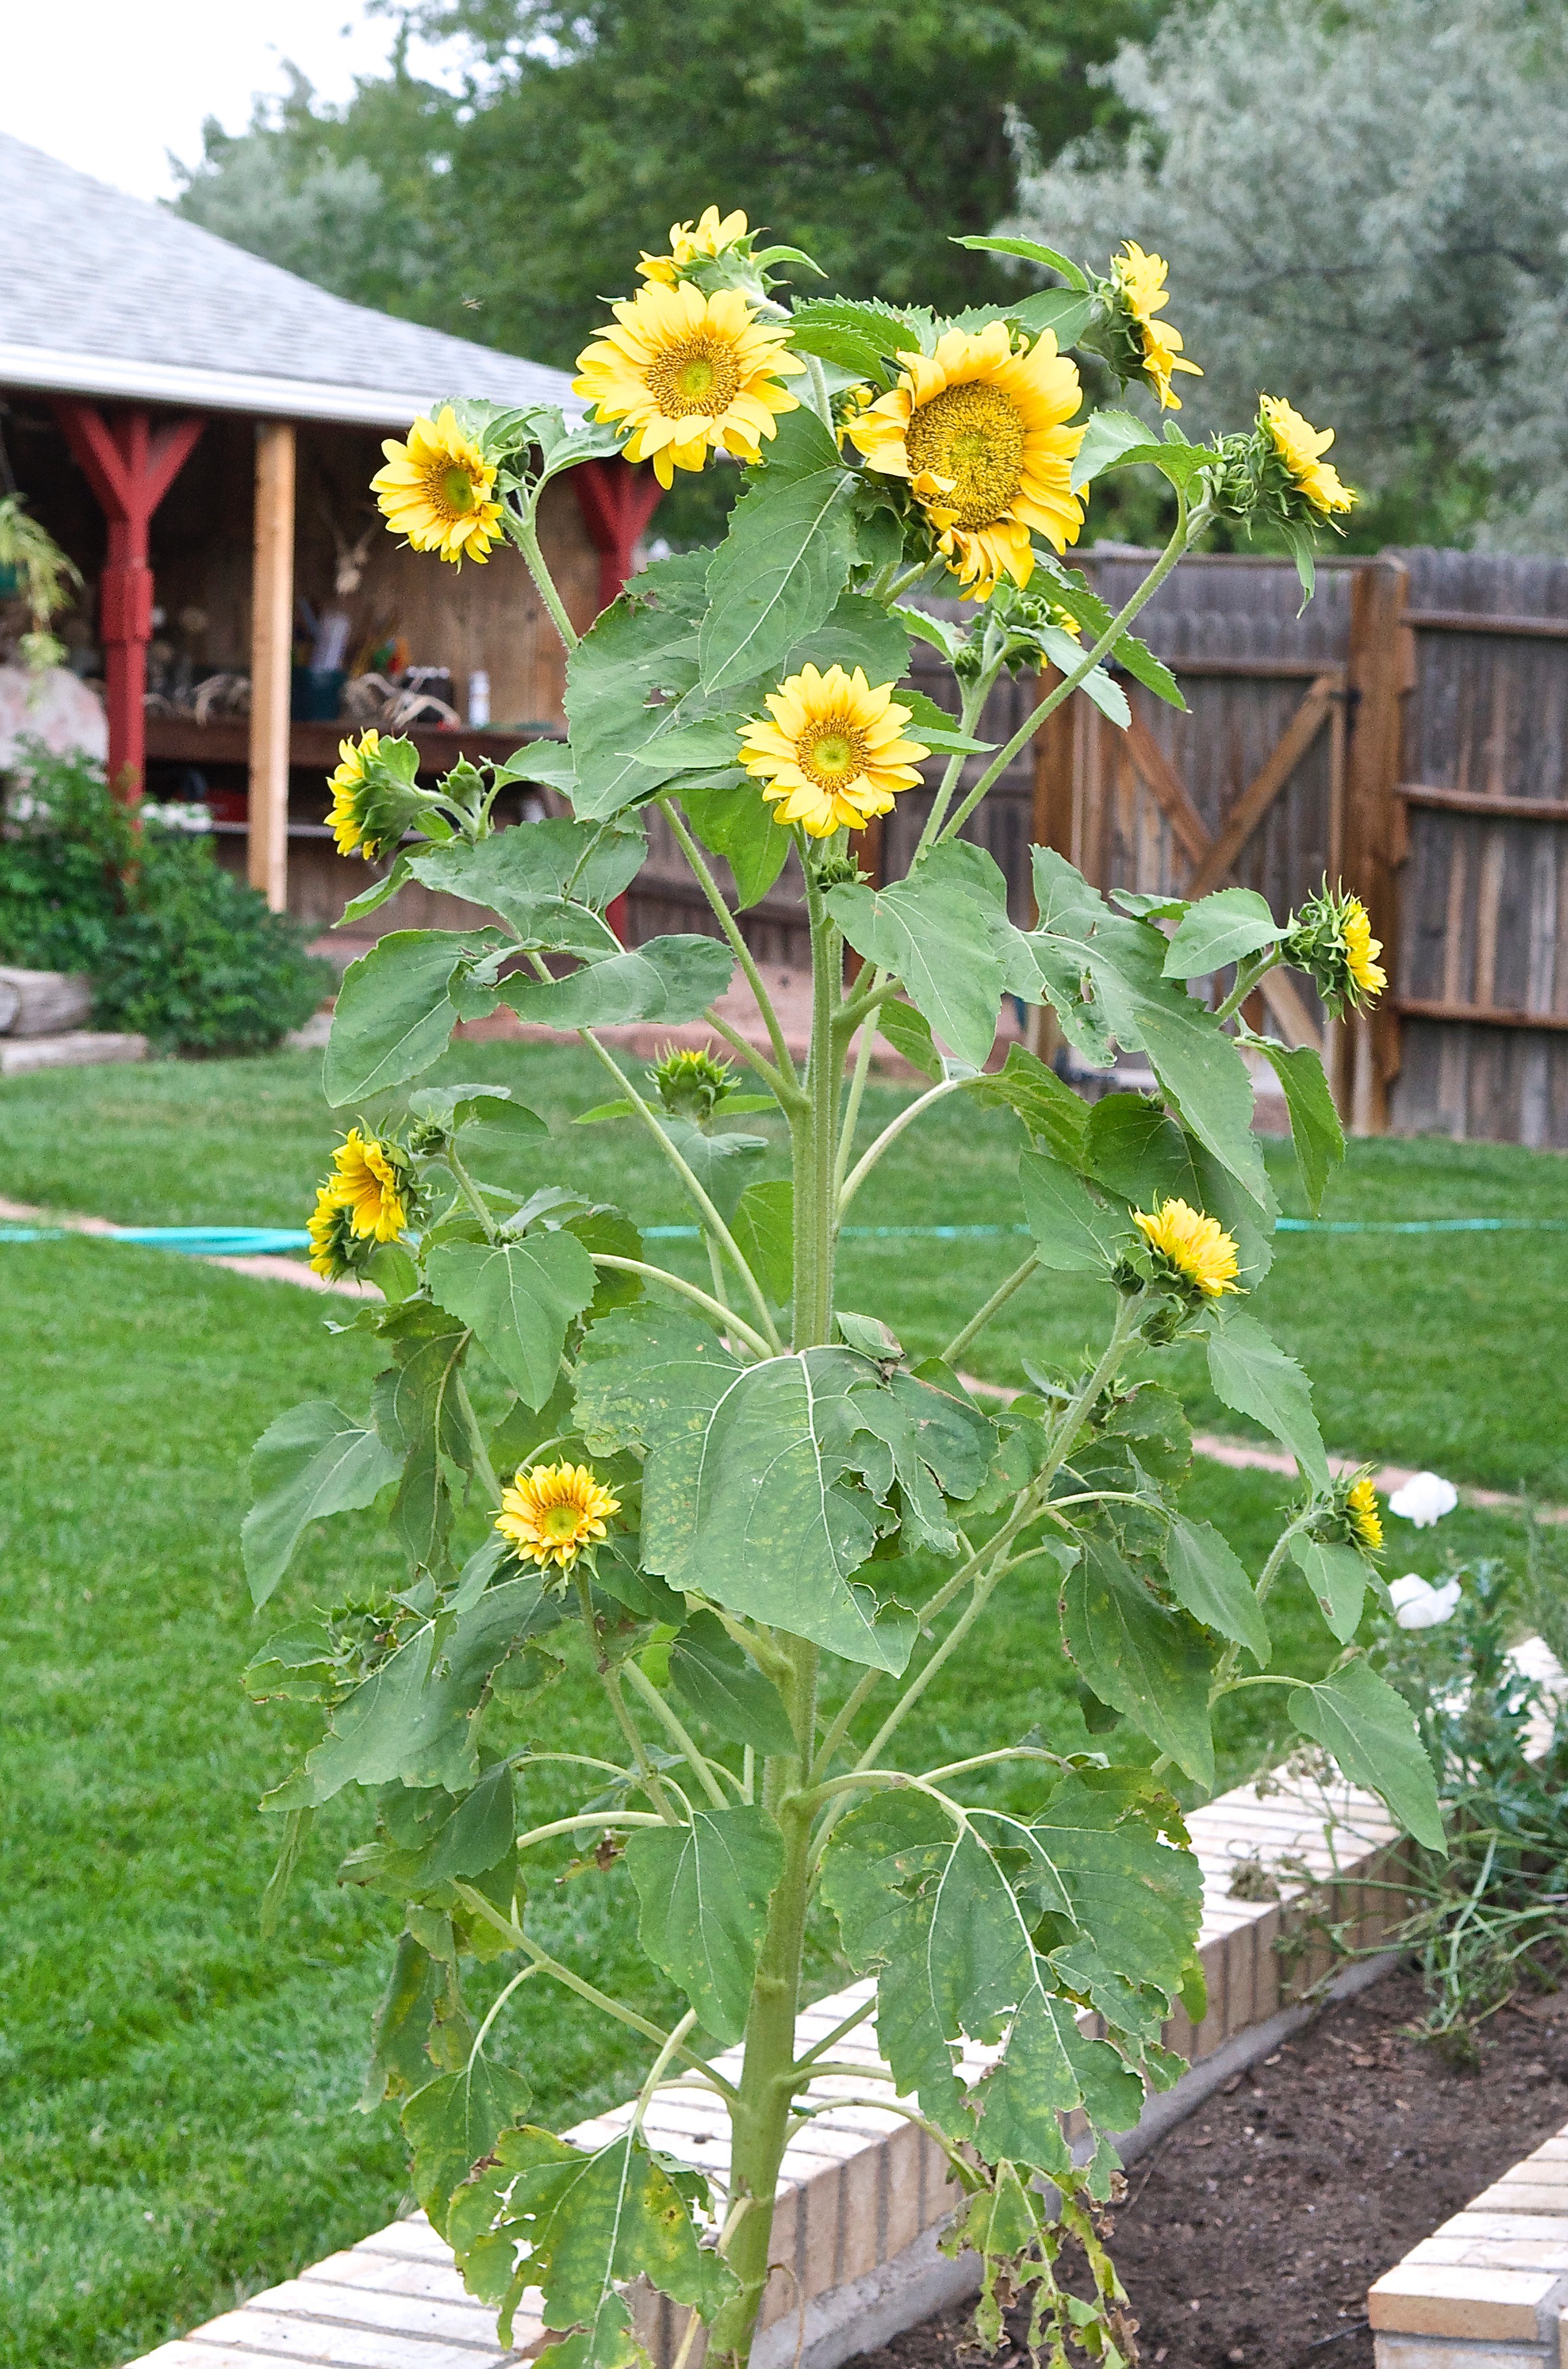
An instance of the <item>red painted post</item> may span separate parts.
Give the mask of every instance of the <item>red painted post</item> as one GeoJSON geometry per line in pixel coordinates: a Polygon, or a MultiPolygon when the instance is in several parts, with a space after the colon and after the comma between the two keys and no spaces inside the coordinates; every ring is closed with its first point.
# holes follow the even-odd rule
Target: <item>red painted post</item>
{"type": "MultiPolygon", "coordinates": [[[[591,541],[600,555],[600,610],[609,607],[631,578],[635,545],[663,494],[651,467],[626,464],[623,459],[586,462],[571,474],[581,512],[591,541]]],[[[611,926],[624,942],[629,920],[629,898],[624,891],[611,903],[606,915],[611,926]]]]}
{"type": "Polygon", "coordinates": [[[108,526],[108,552],[99,587],[99,631],[104,649],[109,749],[109,775],[117,795],[129,805],[138,803],[143,787],[145,662],[152,629],[154,582],[147,557],[150,519],[200,435],[205,421],[199,418],[178,420],[153,429],[148,412],[139,408],[121,413],[110,423],[94,405],[71,399],[54,404],[55,417],[105,515],[108,526]]]}
{"type": "Polygon", "coordinates": [[[600,555],[600,606],[608,607],[632,576],[635,547],[663,494],[650,466],[633,466],[619,459],[586,462],[571,474],[588,533],[600,555]]]}

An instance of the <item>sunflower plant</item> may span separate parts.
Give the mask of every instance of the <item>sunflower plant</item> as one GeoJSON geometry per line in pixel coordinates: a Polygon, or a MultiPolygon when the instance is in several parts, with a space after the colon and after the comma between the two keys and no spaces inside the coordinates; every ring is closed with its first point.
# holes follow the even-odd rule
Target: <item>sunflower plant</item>
{"type": "Polygon", "coordinates": [[[321,1803],[358,1785],[375,1829],[344,1874],[392,1894],[406,1919],[374,2036],[368,2098],[399,2100],[418,2197],[506,2331],[523,2289],[540,2288],[554,2369],[622,2369],[641,2355],[628,2291],[640,2276],[688,2311],[683,2340],[742,2369],[769,2282],[774,2190],[817,2080],[840,2076],[921,2125],[952,2167],[955,2244],[981,2256],[981,2334],[994,2342],[1002,2292],[1032,2290],[1038,2343],[1126,2362],[1132,2336],[1097,2219],[1117,2180],[1112,2134],[1181,2069],[1161,2040],[1179,2001],[1200,2018],[1199,1876],[1172,1786],[1212,1787],[1214,1707],[1237,1687],[1282,1688],[1291,1720],[1436,1849],[1443,1831],[1412,1714],[1354,1642],[1381,1539],[1370,1484],[1331,1471],[1303,1374],[1250,1311],[1276,1222],[1244,1050],[1278,1071],[1313,1207],[1344,1143],[1317,1053],[1253,1035],[1242,1006],[1272,965],[1292,961],[1338,1003],[1380,985],[1363,910],[1336,889],[1281,923],[1253,893],[1104,898],[1054,850],[1034,850],[1035,923],[1010,918],[1001,874],[962,827],[1044,718],[1079,690],[1125,724],[1124,674],[1179,706],[1180,688],[1128,626],[1216,512],[1269,500],[1299,521],[1333,516],[1317,437],[1265,410],[1248,437],[1197,447],[1121,410],[1085,411],[1073,346],[1087,339],[1165,406],[1181,341],[1161,323],[1164,264],[1131,247],[1106,275],[1014,242],[1067,283],[960,319],[828,297],[784,303],[742,216],[675,225],[581,362],[582,420],[454,400],[389,451],[378,488],[392,529],[451,562],[515,544],[566,643],[568,738],[419,791],[407,746],[367,733],[333,779],[338,845],[396,857],[352,918],[413,878],[494,918],[455,930],[395,931],[347,970],[325,1062],[326,1096],[351,1123],[312,1221],[315,1266],[380,1287],[353,1317],[387,1359],[363,1413],[315,1402],[279,1417],[258,1446],[244,1551],[259,1604],[317,1516],[382,1504],[406,1572],[397,1591],[334,1605],[258,1658],[254,1688],[321,1703],[322,1738],[266,1805],[287,1821],[274,1901],[321,1803]],[[1029,1254],[934,1355],[840,1300],[837,1239],[892,1143],[940,1102],[1010,1112],[1029,1254]],[[579,1035],[612,1090],[584,1119],[642,1130],[685,1190],[707,1254],[703,1283],[664,1266],[635,1218],[556,1185],[546,1123],[500,1088],[419,1085],[462,1019],[500,1008],[579,1035]],[[747,474],[723,544],[651,566],[579,636],[545,568],[534,524],[542,487],[581,460],[623,452],[670,478],[728,454],[747,474]],[[1036,1586],[1037,1629],[1008,1647],[1072,1660],[1095,1750],[1030,1738],[938,1768],[901,1765],[906,1716],[1020,1569],[1036,1586]],[[1217,1393],[1295,1455],[1300,1495],[1261,1572],[1181,1504],[1192,1440],[1160,1361],[1173,1342],[1200,1345],[1217,1393]],[[647,2080],[612,2139],[579,2151],[536,2124],[514,2000],[538,1984],[561,1984],[647,2042],[647,2080]],[[966,1354],[1014,1292],[1060,1276],[1102,1277],[1114,1312],[1104,1340],[1001,1410],[964,1379],[966,1354]],[[567,1857],[579,1882],[610,1883],[681,2012],[665,2026],[544,1947],[528,1904],[567,1857]],[[1114,616],[1064,561],[1101,473],[1140,464],[1174,487],[1178,525],[1135,596],[1114,616]],[[813,956],[810,1046],[790,1042],[741,926],[795,852],[813,956]],[[708,931],[624,944],[608,918],[658,811],[712,913],[708,931]],[[1084,1061],[1139,1051],[1157,1089],[1085,1102],[1021,1046],[988,1069],[1003,993],[1043,1006],[1084,1061]],[[675,2169],[644,2137],[650,2101],[671,2086],[723,2100],[733,2142],[722,2180],[675,2169]],[[1272,1670],[1267,1597],[1288,1558],[1306,1574],[1341,1656],[1313,1683],[1272,1670]],[[807,1932],[876,1983],[875,1998],[813,2048],[795,2040],[807,1932]],[[879,887],[860,872],[855,833],[924,783],[933,794],[908,876],[879,887]],[[603,1742],[586,1757],[551,1746],[549,1679],[571,1663],[602,1690],[603,1742]],[[632,1073],[600,1033],[619,1023],[704,1021],[716,1045],[632,1073]],[[863,1094],[879,1036],[926,1082],[889,1126],[866,1139],[863,1094]],[[1003,748],[979,737],[989,692],[1006,669],[1039,681],[1033,711],[1003,748]],[[561,791],[570,816],[498,830],[495,793],[519,777],[561,791]],[[912,638],[936,644],[960,688],[956,715],[907,686],[912,638]],[[768,1140],[731,1124],[762,1107],[788,1134],[789,1175],[758,1178],[768,1140]],[[526,1194],[486,1180],[486,1150],[502,1141],[527,1163],[526,1194]],[[717,1008],[738,970],[760,1016],[750,1034],[717,1008]],[[1058,2275],[1065,2231],[1087,2248],[1089,2294],[1058,2275]],[[873,2019],[886,2077],[841,2045],[873,2019]],[[964,625],[921,602],[959,590],[964,625]]]}

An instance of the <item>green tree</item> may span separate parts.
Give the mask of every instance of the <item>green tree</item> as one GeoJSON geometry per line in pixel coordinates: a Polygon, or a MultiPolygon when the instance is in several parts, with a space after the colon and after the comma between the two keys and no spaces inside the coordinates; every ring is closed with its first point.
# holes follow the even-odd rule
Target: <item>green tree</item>
{"type": "Polygon", "coordinates": [[[792,0],[763,9],[741,0],[692,0],[675,17],[662,0],[594,0],[572,8],[529,0],[440,0],[411,16],[415,30],[459,44],[467,81],[454,95],[411,74],[404,39],[386,78],[364,81],[346,109],[323,109],[301,78],[235,139],[213,125],[178,204],[187,216],[344,294],[566,367],[601,320],[601,299],[627,292],[629,257],[663,246],[669,224],[715,201],[790,231],[847,292],[955,309],[1005,292],[996,264],[952,246],[954,234],[986,232],[1015,200],[1017,129],[1047,158],[1073,136],[1126,120],[1122,101],[1090,71],[1156,28],[1162,0],[792,0]]]}

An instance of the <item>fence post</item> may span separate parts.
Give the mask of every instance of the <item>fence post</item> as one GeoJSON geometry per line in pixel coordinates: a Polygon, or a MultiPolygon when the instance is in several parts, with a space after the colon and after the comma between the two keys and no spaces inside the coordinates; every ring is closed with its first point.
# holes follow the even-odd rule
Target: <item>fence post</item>
{"type": "Polygon", "coordinates": [[[1392,993],[1399,949],[1394,853],[1402,730],[1402,701],[1409,681],[1409,629],[1402,625],[1409,581],[1403,563],[1385,554],[1356,568],[1353,586],[1347,660],[1349,718],[1344,847],[1345,882],[1367,907],[1374,934],[1383,940],[1382,962],[1391,982],[1379,1008],[1356,1015],[1348,1031],[1351,1047],[1350,1115],[1353,1133],[1381,1134],[1388,1129],[1388,1089],[1400,1068],[1400,1031],[1392,993]]]}

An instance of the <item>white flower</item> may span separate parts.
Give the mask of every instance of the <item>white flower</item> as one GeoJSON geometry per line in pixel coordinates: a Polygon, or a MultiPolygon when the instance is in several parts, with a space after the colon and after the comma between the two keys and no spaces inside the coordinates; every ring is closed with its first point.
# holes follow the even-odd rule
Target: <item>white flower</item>
{"type": "Polygon", "coordinates": [[[1388,1498],[1389,1510],[1420,1528],[1433,1526],[1439,1519],[1455,1509],[1459,1502],[1457,1490],[1451,1482],[1430,1471],[1424,1471],[1416,1473],[1388,1498]]]}
{"type": "Polygon", "coordinates": [[[1389,1594],[1398,1625],[1408,1631],[1420,1631],[1447,1622],[1458,1607],[1461,1592],[1460,1580],[1455,1576],[1439,1587],[1432,1585],[1414,1573],[1409,1573],[1391,1583],[1389,1594]]]}

